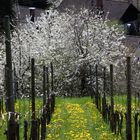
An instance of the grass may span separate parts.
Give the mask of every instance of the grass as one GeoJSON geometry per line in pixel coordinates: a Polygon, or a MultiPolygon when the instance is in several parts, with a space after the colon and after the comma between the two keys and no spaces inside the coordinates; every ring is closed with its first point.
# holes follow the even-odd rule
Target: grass
{"type": "MultiPolygon", "coordinates": [[[[108,124],[107,124],[103,121],[101,113],[97,110],[90,97],[78,98],[60,98],[60,97],[56,99],[56,105],[55,112],[51,121],[51,124],[46,127],[48,127],[47,136],[47,140],[121,140],[122,138],[111,133],[110,129],[108,124]]],[[[20,113],[20,117],[19,121],[20,125],[20,139],[23,140],[24,132],[23,121],[26,119],[29,123],[29,128],[31,125],[31,101],[28,100],[30,99],[24,98],[26,99],[18,100],[16,101],[15,108],[16,112],[20,113]]],[[[126,112],[126,98],[125,94],[120,96],[116,96],[114,97],[115,109],[120,111],[124,114],[126,112]]],[[[2,133],[7,129],[7,124],[6,122],[7,118],[6,111],[4,111],[4,121],[0,115],[0,140],[6,140],[6,136],[2,133]]],[[[36,117],[40,118],[40,111],[42,107],[42,99],[37,97],[36,102],[36,117]]],[[[135,106],[135,99],[133,96],[132,101],[132,120],[133,134],[134,132],[134,114],[136,110],[136,108],[140,107],[136,104],[135,106]]],[[[123,132],[123,136],[125,139],[125,130],[126,126],[125,121],[125,115],[124,115],[123,132]]],[[[108,96],[108,103],[110,99],[108,96]]],[[[30,130],[29,133],[30,135],[30,130]]]]}
{"type": "MultiPolygon", "coordinates": [[[[31,101],[29,99],[25,98],[21,100],[17,100],[15,103],[15,112],[20,114],[19,120],[18,121],[20,125],[20,139],[23,140],[24,138],[24,120],[27,120],[30,128],[31,124],[31,101]]],[[[3,120],[1,115],[0,117],[0,140],[6,140],[6,135],[4,135],[4,133],[7,128],[7,114],[5,110],[5,109],[4,107],[3,117],[4,115],[4,120],[3,120]]],[[[41,98],[37,98],[36,101],[36,117],[38,117],[39,119],[40,115],[40,111],[42,107],[42,100],[41,98]]]]}
{"type": "Polygon", "coordinates": [[[103,121],[102,116],[98,110],[97,110],[95,105],[94,105],[89,97],[86,97],[82,98],[67,98],[63,99],[59,98],[57,101],[56,108],[56,110],[54,114],[50,125],[48,125],[48,129],[49,133],[47,139],[48,140],[121,140],[121,137],[113,134],[111,132],[108,125],[103,121]]]}
{"type": "MultiPolygon", "coordinates": [[[[126,121],[125,117],[126,119],[125,113],[126,115],[127,105],[126,107],[127,103],[127,96],[125,95],[121,95],[119,96],[114,96],[114,109],[117,111],[121,112],[123,115],[123,125],[122,132],[122,136],[125,140],[126,134],[126,121]]],[[[134,96],[132,96],[131,107],[132,115],[131,113],[132,125],[132,136],[133,140],[134,138],[135,122],[134,121],[135,114],[138,113],[140,114],[140,100],[134,96]]],[[[138,130],[138,134],[137,134],[140,139],[140,130],[138,130]]],[[[107,98],[107,102],[110,103],[110,98],[107,98]]],[[[139,114],[138,119],[140,122],[140,116],[139,114]]]]}

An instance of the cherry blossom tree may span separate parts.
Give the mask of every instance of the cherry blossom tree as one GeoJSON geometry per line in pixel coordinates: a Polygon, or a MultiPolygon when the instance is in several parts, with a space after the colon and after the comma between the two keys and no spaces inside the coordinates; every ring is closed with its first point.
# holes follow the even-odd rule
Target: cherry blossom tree
{"type": "MultiPolygon", "coordinates": [[[[109,26],[109,20],[104,16],[100,12],[98,15],[85,9],[83,9],[76,13],[72,11],[68,10],[64,13],[60,13],[53,10],[47,11],[40,16],[34,23],[27,19],[27,24],[20,27],[15,30],[12,34],[12,43],[13,63],[15,67],[16,71],[16,75],[19,81],[20,87],[28,89],[29,85],[30,71],[30,59],[35,57],[36,63],[36,68],[45,64],[47,65],[53,62],[55,73],[55,91],[59,94],[72,95],[73,93],[80,94],[86,89],[86,83],[88,86],[89,72],[89,65],[95,66],[95,64],[98,64],[109,67],[107,66],[112,62],[115,66],[119,66],[121,59],[125,58],[126,54],[126,47],[121,43],[124,38],[124,33],[119,29],[119,25],[115,25],[109,26]]],[[[21,94],[23,94],[21,88],[20,90],[21,94]]]]}

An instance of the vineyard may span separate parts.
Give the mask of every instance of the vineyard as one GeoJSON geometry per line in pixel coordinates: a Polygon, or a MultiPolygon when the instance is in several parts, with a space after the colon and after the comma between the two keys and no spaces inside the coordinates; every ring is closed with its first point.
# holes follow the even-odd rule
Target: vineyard
{"type": "Polygon", "coordinates": [[[118,25],[109,25],[110,21],[106,17],[102,17],[101,13],[97,14],[84,9],[77,13],[70,11],[60,14],[56,11],[48,11],[35,21],[28,18],[26,25],[20,25],[15,29],[11,29],[11,25],[8,16],[5,17],[5,28],[4,35],[1,35],[0,50],[0,131],[0,139],[5,140],[80,140],[140,140],[140,80],[140,62],[138,57],[130,49],[123,44],[125,38],[124,33],[118,25]]]}

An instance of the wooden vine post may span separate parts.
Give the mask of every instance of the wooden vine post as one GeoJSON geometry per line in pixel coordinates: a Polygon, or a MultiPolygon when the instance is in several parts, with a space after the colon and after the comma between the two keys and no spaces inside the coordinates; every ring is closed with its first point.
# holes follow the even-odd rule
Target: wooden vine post
{"type": "Polygon", "coordinates": [[[51,96],[51,113],[55,112],[54,111],[55,104],[55,100],[54,87],[54,76],[53,63],[51,61],[51,93],[52,91],[51,96]]]}
{"type": "Polygon", "coordinates": [[[111,114],[115,113],[114,112],[114,100],[113,87],[113,65],[111,63],[110,68],[110,88],[111,102],[111,114]]]}
{"type": "Polygon", "coordinates": [[[110,117],[111,121],[110,119],[111,127],[112,132],[114,129],[114,96],[113,91],[114,93],[113,88],[113,66],[111,63],[110,68],[110,89],[111,103],[111,119],[110,117]]]}
{"type": "Polygon", "coordinates": [[[35,75],[34,70],[35,72],[35,67],[34,58],[32,58],[31,61],[31,91],[32,105],[32,120],[35,120],[35,75]]]}
{"type": "Polygon", "coordinates": [[[47,124],[51,123],[50,122],[51,116],[50,101],[49,99],[50,97],[50,90],[49,77],[49,71],[47,66],[46,69],[46,73],[47,79],[46,77],[47,89],[47,102],[46,107],[47,111],[46,109],[47,115],[46,113],[47,119],[47,124]]]}
{"type": "Polygon", "coordinates": [[[127,57],[127,68],[126,72],[127,75],[126,79],[127,77],[127,107],[126,122],[126,140],[132,140],[132,127],[131,120],[132,122],[131,117],[131,58],[129,57],[127,57]]]}
{"type": "Polygon", "coordinates": [[[47,98],[49,99],[50,90],[49,79],[49,71],[47,66],[46,69],[46,75],[47,79],[46,77],[47,89],[47,98]]]}
{"type": "Polygon", "coordinates": [[[2,110],[2,96],[0,96],[0,118],[2,114],[2,112],[1,114],[2,110]]]}
{"type": "Polygon", "coordinates": [[[53,76],[54,78],[53,69],[53,63],[51,61],[51,91],[55,90],[54,89],[54,83],[53,76]]]}
{"type": "Polygon", "coordinates": [[[96,91],[95,96],[95,102],[98,109],[99,109],[99,98],[98,85],[98,65],[95,66],[95,70],[96,82],[96,89],[95,93],[96,91]]]}
{"type": "Polygon", "coordinates": [[[91,97],[92,98],[93,98],[93,94],[92,85],[92,68],[90,64],[89,68],[90,72],[89,71],[90,79],[90,83],[89,94],[91,97]]]}
{"type": "Polygon", "coordinates": [[[28,135],[28,123],[25,119],[24,124],[24,140],[27,140],[28,136],[27,133],[28,135]]]}
{"type": "Polygon", "coordinates": [[[45,107],[46,103],[46,68],[47,67],[43,66],[43,109],[45,107]]]}
{"type": "Polygon", "coordinates": [[[10,29],[10,21],[9,16],[6,16],[5,19],[5,34],[6,42],[5,40],[6,48],[6,73],[5,71],[6,77],[5,75],[6,79],[6,98],[7,96],[6,104],[7,112],[11,114],[7,114],[10,115],[10,119],[8,121],[8,125],[7,136],[8,140],[15,140],[16,138],[16,131],[15,116],[14,111],[15,113],[14,102],[15,98],[13,92],[13,83],[12,66],[12,61],[11,46],[10,29]]]}
{"type": "Polygon", "coordinates": [[[102,113],[104,120],[106,117],[106,68],[104,66],[103,73],[103,93],[102,106],[102,113]]]}
{"type": "Polygon", "coordinates": [[[41,119],[42,123],[41,128],[41,140],[45,140],[46,132],[46,68],[47,67],[43,66],[43,114],[41,119]]]}
{"type": "Polygon", "coordinates": [[[32,120],[31,137],[32,140],[37,140],[37,125],[35,113],[35,61],[33,57],[31,60],[31,93],[32,107],[32,117],[31,115],[32,120]]]}

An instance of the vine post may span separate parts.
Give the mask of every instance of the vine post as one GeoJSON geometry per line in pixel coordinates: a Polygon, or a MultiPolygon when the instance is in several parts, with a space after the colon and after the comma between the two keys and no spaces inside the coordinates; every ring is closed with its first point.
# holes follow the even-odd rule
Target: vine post
{"type": "Polygon", "coordinates": [[[110,68],[110,88],[111,102],[111,114],[115,113],[114,112],[114,100],[113,87],[113,65],[111,63],[110,68]]]}
{"type": "Polygon", "coordinates": [[[110,119],[111,129],[113,133],[114,127],[114,96],[113,91],[114,93],[113,88],[113,66],[114,65],[110,64],[110,92],[111,100],[110,98],[111,102],[111,119],[110,117],[111,121],[110,119]]]}
{"type": "Polygon", "coordinates": [[[98,65],[95,66],[95,70],[96,82],[96,87],[95,100],[96,105],[99,110],[99,98],[98,85],[98,65]]]}
{"type": "Polygon", "coordinates": [[[46,68],[44,64],[43,69],[43,112],[41,120],[42,125],[41,123],[41,140],[45,140],[46,132],[46,113],[47,115],[46,110],[46,68]]]}
{"type": "Polygon", "coordinates": [[[106,67],[104,67],[103,72],[103,92],[102,105],[102,114],[104,119],[106,119],[106,67]]]}
{"type": "Polygon", "coordinates": [[[51,96],[51,113],[55,112],[54,111],[55,104],[55,100],[54,87],[54,74],[53,63],[51,61],[51,93],[52,91],[51,96]]]}
{"type": "Polygon", "coordinates": [[[32,140],[37,140],[37,123],[35,119],[36,119],[35,112],[35,61],[33,57],[31,60],[31,92],[32,106],[32,117],[31,115],[32,121],[32,125],[31,136],[32,140]]]}
{"type": "Polygon", "coordinates": [[[7,99],[6,102],[6,106],[8,114],[9,116],[10,114],[10,119],[8,121],[8,125],[7,136],[8,140],[15,140],[16,138],[16,131],[15,114],[15,109],[14,105],[15,99],[13,91],[13,82],[12,65],[12,61],[11,46],[10,29],[10,21],[9,16],[5,16],[5,34],[6,42],[5,40],[6,48],[6,63],[5,72],[6,76],[5,74],[6,82],[6,95],[7,99]]]}
{"type": "Polygon", "coordinates": [[[127,82],[127,106],[126,121],[126,139],[128,140],[132,140],[132,131],[131,116],[131,58],[129,57],[127,57],[127,67],[126,72],[127,76],[126,74],[127,82]]]}

